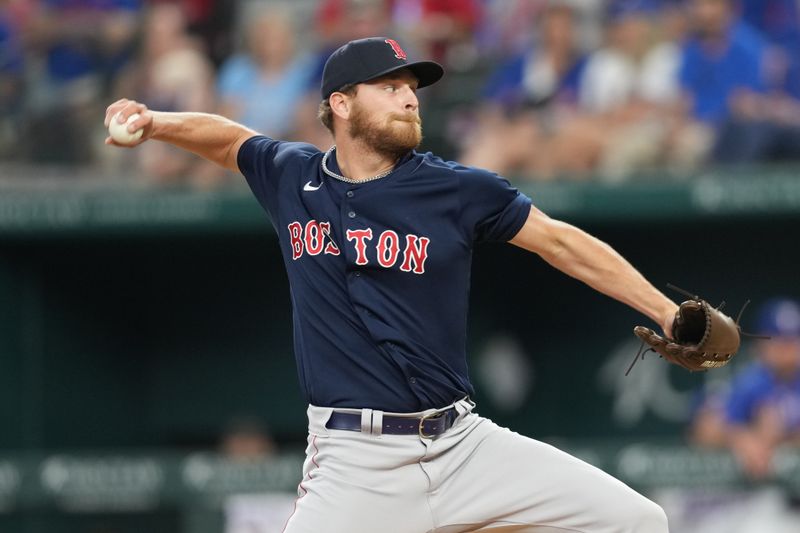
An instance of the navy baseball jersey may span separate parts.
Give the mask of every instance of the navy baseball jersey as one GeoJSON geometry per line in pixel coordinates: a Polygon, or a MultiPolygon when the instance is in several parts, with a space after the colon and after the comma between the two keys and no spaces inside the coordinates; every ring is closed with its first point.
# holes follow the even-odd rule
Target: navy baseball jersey
{"type": "Polygon", "coordinates": [[[257,135],[244,143],[238,154],[238,165],[277,232],[290,285],[293,308],[294,344],[300,382],[308,402],[316,406],[378,409],[393,412],[412,412],[445,406],[473,393],[466,362],[466,329],[471,263],[474,242],[511,240],[521,228],[530,213],[531,200],[495,174],[443,160],[429,153],[410,152],[384,178],[352,184],[333,177],[340,174],[333,150],[327,158],[328,174],[322,167],[325,154],[310,144],[284,142],[257,135]]]}

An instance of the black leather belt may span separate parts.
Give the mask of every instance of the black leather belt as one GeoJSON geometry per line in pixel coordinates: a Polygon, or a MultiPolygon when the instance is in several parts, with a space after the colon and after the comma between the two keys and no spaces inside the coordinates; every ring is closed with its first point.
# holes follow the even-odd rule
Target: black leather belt
{"type": "MultiPolygon", "coordinates": [[[[383,421],[382,434],[404,435],[417,434],[422,438],[429,438],[441,435],[451,428],[458,416],[457,411],[452,407],[446,410],[419,417],[403,417],[383,415],[383,421]]],[[[362,432],[361,413],[347,413],[334,411],[326,424],[326,428],[331,429],[362,432]]]]}

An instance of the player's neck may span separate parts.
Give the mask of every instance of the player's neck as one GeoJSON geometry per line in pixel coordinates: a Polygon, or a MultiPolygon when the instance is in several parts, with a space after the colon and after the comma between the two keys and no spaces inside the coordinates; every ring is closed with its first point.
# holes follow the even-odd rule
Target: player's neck
{"type": "Polygon", "coordinates": [[[360,181],[372,178],[391,169],[397,161],[396,157],[380,153],[370,149],[360,142],[349,139],[337,139],[336,148],[336,161],[343,175],[350,179],[360,181]]]}

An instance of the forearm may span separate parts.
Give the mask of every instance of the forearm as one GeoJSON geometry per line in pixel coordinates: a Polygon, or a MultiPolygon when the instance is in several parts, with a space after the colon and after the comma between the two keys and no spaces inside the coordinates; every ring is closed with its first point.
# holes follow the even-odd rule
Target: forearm
{"type": "Polygon", "coordinates": [[[745,426],[734,426],[729,428],[728,437],[728,446],[745,472],[750,476],[759,479],[765,477],[770,473],[773,453],[775,448],[773,444],[765,440],[745,426]]]}
{"type": "Polygon", "coordinates": [[[787,435],[782,431],[760,426],[756,420],[748,424],[729,424],[727,430],[726,434],[728,446],[733,450],[737,452],[741,452],[746,451],[755,447],[767,450],[773,450],[782,444],[788,442],[787,435]]]}
{"type": "Polygon", "coordinates": [[[238,150],[247,139],[258,133],[222,116],[204,113],[184,112],[179,113],[150,111],[153,116],[153,129],[151,139],[163,141],[194,153],[219,165],[234,171],[238,171],[237,156],[238,150]]]}
{"type": "Polygon", "coordinates": [[[606,243],[573,226],[563,223],[555,223],[559,225],[555,244],[549,252],[541,254],[544,259],[554,267],[575,278],[582,281],[596,290],[630,306],[648,316],[658,324],[664,326],[665,317],[673,315],[677,308],[676,304],[659,291],[638,272],[632,265],[606,243]]]}

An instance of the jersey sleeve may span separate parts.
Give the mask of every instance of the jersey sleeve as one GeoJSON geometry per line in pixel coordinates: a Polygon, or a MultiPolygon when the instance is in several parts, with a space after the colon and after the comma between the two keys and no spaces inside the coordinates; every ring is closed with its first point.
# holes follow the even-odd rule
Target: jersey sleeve
{"type": "Polygon", "coordinates": [[[298,143],[275,140],[265,136],[258,135],[250,138],[243,143],[237,155],[237,163],[240,171],[245,177],[254,195],[265,210],[274,215],[277,207],[278,189],[281,181],[285,176],[298,174],[304,161],[320,151],[313,146],[303,143],[298,143]]]}
{"type": "Polygon", "coordinates": [[[460,191],[462,221],[468,229],[472,230],[474,242],[506,242],[513,238],[523,226],[529,215],[531,207],[531,199],[510,185],[509,181],[491,172],[470,168],[459,171],[461,176],[460,191]]]}

